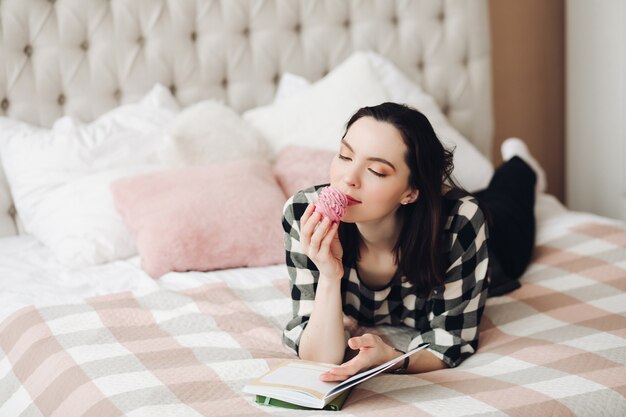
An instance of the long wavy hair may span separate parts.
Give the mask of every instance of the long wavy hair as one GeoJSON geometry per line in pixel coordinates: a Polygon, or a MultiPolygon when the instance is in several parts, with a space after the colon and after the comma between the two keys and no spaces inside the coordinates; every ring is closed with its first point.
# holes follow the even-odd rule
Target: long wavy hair
{"type": "MultiPolygon", "coordinates": [[[[443,283],[447,266],[442,239],[444,221],[442,189],[444,182],[454,188],[460,189],[451,176],[453,168],[453,153],[444,147],[427,118],[420,111],[405,105],[389,102],[378,105],[359,109],[348,121],[344,136],[353,123],[363,117],[370,117],[378,121],[391,124],[399,131],[407,148],[405,160],[410,170],[409,181],[410,187],[420,191],[417,200],[410,204],[399,206],[399,212],[402,228],[394,249],[395,260],[398,267],[397,274],[415,285],[420,295],[428,295],[437,286],[443,283]]],[[[341,223],[339,233],[343,248],[345,261],[350,263],[359,261],[360,235],[355,223],[341,223]]]]}

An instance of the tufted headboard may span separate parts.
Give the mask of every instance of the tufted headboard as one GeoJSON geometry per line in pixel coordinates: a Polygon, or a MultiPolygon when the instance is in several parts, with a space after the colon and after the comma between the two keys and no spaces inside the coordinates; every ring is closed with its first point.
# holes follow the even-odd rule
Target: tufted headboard
{"type": "Polygon", "coordinates": [[[0,8],[0,114],[41,126],[50,126],[59,116],[70,115],[87,122],[121,103],[136,101],[157,82],[168,86],[183,106],[208,98],[221,99],[239,111],[271,102],[281,73],[287,71],[302,75],[313,81],[320,78],[356,50],[373,50],[387,57],[435,98],[453,125],[489,156],[492,131],[491,86],[487,0],[80,0],[1,0],[0,8]]]}

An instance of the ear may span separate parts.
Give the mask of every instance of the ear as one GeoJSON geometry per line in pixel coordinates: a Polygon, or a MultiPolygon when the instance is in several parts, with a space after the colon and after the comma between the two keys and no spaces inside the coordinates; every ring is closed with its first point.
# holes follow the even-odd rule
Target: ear
{"type": "Polygon", "coordinates": [[[415,189],[411,189],[404,194],[401,200],[401,204],[404,205],[410,204],[415,202],[417,199],[419,195],[419,190],[415,189]]]}

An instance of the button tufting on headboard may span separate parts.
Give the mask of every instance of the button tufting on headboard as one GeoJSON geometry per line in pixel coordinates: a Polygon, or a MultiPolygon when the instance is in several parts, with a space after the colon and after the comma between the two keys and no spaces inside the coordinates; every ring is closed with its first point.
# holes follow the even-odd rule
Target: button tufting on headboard
{"type": "Polygon", "coordinates": [[[11,103],[11,117],[49,127],[59,116],[70,115],[87,122],[122,102],[137,100],[157,82],[169,87],[176,79],[177,98],[184,107],[207,98],[223,100],[239,112],[271,102],[278,83],[277,72],[285,70],[315,81],[326,74],[356,50],[372,50],[386,55],[411,79],[418,83],[440,103],[447,102],[451,124],[477,144],[484,153],[489,153],[492,129],[490,60],[489,55],[488,0],[443,1],[359,0],[356,8],[354,0],[312,1],[308,0],[276,0],[252,1],[214,0],[210,2],[158,0],[57,0],[51,12],[52,0],[0,0],[2,15],[0,34],[3,46],[0,55],[4,70],[0,69],[0,97],[6,97],[0,105],[5,113],[11,103]],[[48,89],[63,87],[63,99],[48,89]],[[76,55],[77,48],[90,54],[88,60],[76,55]],[[25,66],[24,56],[31,58],[25,66]],[[72,105],[65,105],[70,96],[72,105]]]}

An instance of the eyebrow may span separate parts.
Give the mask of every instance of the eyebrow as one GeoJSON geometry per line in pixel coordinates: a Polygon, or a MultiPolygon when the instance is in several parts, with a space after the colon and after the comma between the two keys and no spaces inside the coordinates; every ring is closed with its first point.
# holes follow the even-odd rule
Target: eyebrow
{"type": "MultiPolygon", "coordinates": [[[[394,165],[390,162],[382,158],[374,157],[370,157],[366,159],[369,161],[373,161],[378,162],[385,164],[389,166],[395,171],[396,171],[396,169],[394,165]]],[[[342,138],[341,143],[354,153],[354,150],[350,144],[344,139],[343,140],[342,138]]]]}

